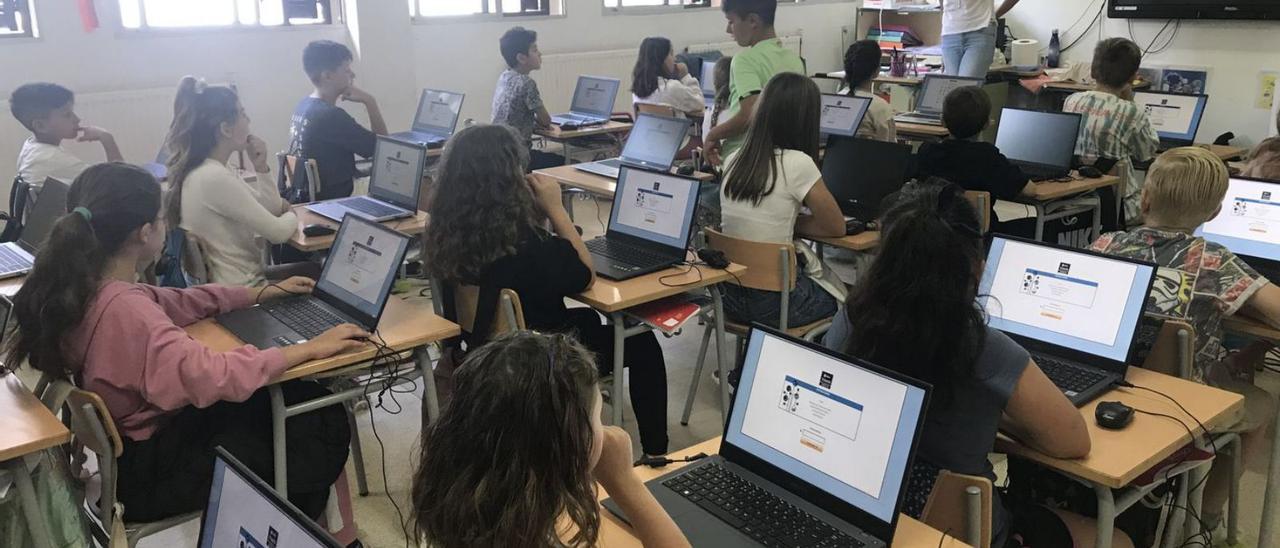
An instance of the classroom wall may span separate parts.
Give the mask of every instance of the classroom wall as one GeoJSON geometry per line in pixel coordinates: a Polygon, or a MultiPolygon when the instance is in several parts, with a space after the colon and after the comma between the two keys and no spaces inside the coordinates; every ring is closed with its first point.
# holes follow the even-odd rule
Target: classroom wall
{"type": "MultiPolygon", "coordinates": [[[[1207,93],[1210,97],[1206,113],[1198,134],[1199,140],[1210,141],[1226,131],[1235,132],[1238,146],[1251,146],[1274,132],[1274,117],[1270,115],[1270,108],[1259,108],[1255,105],[1260,71],[1280,71],[1280,22],[1238,21],[1184,21],[1168,50],[1148,55],[1144,62],[1156,65],[1196,66],[1209,68],[1207,93]]],[[[1096,10],[1099,4],[1086,0],[1022,0],[1006,17],[1017,38],[1034,38],[1047,46],[1053,28],[1066,28],[1091,6],[1096,10]]],[[[1102,33],[1104,37],[1130,37],[1141,47],[1147,47],[1165,21],[1133,20],[1131,36],[1127,19],[1106,19],[1104,11],[1102,33]]],[[[1067,60],[1089,62],[1099,30],[1095,25],[1081,43],[1064,55],[1067,60]]],[[[1092,19],[1094,11],[1090,11],[1075,28],[1080,30],[1092,19]]],[[[1062,38],[1073,40],[1082,34],[1076,32],[1067,34],[1062,38]]]]}

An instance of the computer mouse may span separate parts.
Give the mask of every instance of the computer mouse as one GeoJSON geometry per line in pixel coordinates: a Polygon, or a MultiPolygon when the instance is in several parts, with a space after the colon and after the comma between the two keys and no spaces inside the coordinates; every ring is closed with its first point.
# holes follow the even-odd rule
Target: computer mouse
{"type": "Polygon", "coordinates": [[[678,167],[677,174],[684,176],[690,176],[694,174],[695,170],[692,165],[683,165],[678,167]]]}
{"type": "Polygon", "coordinates": [[[1095,418],[1099,426],[1106,429],[1115,430],[1123,429],[1131,423],[1134,415],[1134,409],[1118,401],[1108,401],[1099,403],[1095,411],[1095,418]]]}
{"type": "Polygon", "coordinates": [[[846,235],[851,236],[860,234],[868,230],[867,223],[855,218],[848,218],[845,223],[846,225],[846,235]]]}
{"type": "Polygon", "coordinates": [[[1103,175],[1101,171],[1097,168],[1093,166],[1082,166],[1078,168],[1079,174],[1085,178],[1099,178],[1103,175]]]}
{"type": "Polygon", "coordinates": [[[303,234],[308,237],[317,237],[331,235],[337,232],[332,227],[322,224],[308,224],[303,229],[303,234]]]}

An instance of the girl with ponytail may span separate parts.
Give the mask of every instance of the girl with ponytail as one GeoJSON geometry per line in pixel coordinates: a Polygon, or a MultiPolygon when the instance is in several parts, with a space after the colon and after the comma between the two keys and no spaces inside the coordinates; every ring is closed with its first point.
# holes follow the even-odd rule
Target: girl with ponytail
{"type": "MultiPolygon", "coordinates": [[[[217,353],[189,337],[182,327],[212,316],[290,294],[310,292],[314,284],[306,278],[293,278],[263,289],[209,285],[188,289],[160,288],[136,282],[136,272],[156,258],[164,243],[167,222],[161,215],[161,186],[147,171],[121,162],[88,167],[72,184],[67,199],[68,214],[57,221],[13,304],[16,332],[9,340],[5,363],[15,367],[25,362],[54,379],[68,379],[102,397],[125,442],[118,475],[119,496],[130,521],[153,521],[204,507],[213,468],[214,446],[223,445],[263,478],[272,475],[270,406],[263,386],[294,365],[363,347],[356,339],[367,335],[352,324],[337,327],[302,345],[262,351],[249,345],[217,353]]],[[[289,456],[309,465],[289,467],[290,500],[314,517],[323,509],[329,488],[344,466],[350,434],[344,412],[337,406],[290,418],[289,456]]],[[[326,394],[312,382],[283,384],[286,401],[326,394]]]]}
{"type": "MultiPolygon", "coordinates": [[[[205,242],[205,255],[211,282],[233,285],[261,285],[269,278],[283,278],[269,273],[263,262],[265,243],[282,244],[297,232],[298,221],[288,202],[280,197],[271,178],[266,144],[250,132],[250,122],[234,90],[221,86],[209,86],[196,77],[188,76],[181,79],[175,99],[175,116],[165,143],[169,153],[168,171],[171,187],[165,206],[165,217],[172,227],[181,228],[205,242]],[[243,177],[227,164],[236,152],[246,152],[256,173],[243,177]]],[[[316,278],[319,267],[287,265],[282,271],[316,278]]]]}

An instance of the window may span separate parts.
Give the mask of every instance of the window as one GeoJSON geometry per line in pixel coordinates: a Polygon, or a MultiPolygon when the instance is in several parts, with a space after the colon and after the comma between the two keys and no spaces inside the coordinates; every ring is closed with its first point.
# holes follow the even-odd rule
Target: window
{"type": "Polygon", "coordinates": [[[123,26],[130,29],[244,26],[283,26],[324,24],[334,22],[332,8],[339,4],[332,0],[119,0],[123,26]]]}
{"type": "Polygon", "coordinates": [[[721,1],[717,0],[603,0],[605,8],[620,8],[643,7],[680,6],[688,8],[707,7],[719,7],[721,1]]]}
{"type": "Polygon", "coordinates": [[[461,16],[481,14],[501,14],[505,16],[556,15],[563,14],[562,4],[563,0],[409,0],[410,13],[415,17],[427,18],[445,16],[461,16]]]}
{"type": "Polygon", "coordinates": [[[17,37],[35,37],[34,19],[31,9],[29,0],[0,0],[0,38],[17,37]]]}

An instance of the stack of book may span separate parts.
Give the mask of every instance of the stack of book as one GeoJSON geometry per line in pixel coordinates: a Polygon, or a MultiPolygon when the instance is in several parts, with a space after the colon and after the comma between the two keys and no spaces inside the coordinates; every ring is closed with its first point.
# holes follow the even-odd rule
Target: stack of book
{"type": "Polygon", "coordinates": [[[901,25],[885,25],[884,28],[876,27],[871,27],[868,32],[867,39],[877,41],[882,50],[900,50],[923,45],[922,41],[914,34],[909,26],[901,25]]]}

